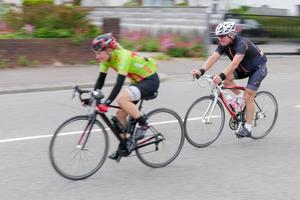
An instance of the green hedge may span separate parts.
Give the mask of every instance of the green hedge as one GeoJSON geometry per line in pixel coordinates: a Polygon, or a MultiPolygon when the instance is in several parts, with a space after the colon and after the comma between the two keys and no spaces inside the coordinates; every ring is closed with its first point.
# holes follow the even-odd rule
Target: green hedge
{"type": "Polygon", "coordinates": [[[22,11],[20,12],[14,10],[10,10],[4,17],[5,22],[12,28],[16,30],[16,32],[21,33],[29,35],[35,38],[67,38],[71,37],[80,38],[86,38],[93,37],[100,34],[101,30],[93,25],[91,23],[87,18],[88,13],[89,14],[90,10],[76,6],[55,5],[51,4],[51,0],[26,0],[26,4],[22,7],[22,11]]]}
{"type": "Polygon", "coordinates": [[[269,34],[270,37],[279,38],[300,38],[300,17],[284,16],[276,16],[262,15],[246,14],[238,13],[240,14],[234,13],[244,19],[253,19],[259,22],[262,26],[269,34]]]}
{"type": "Polygon", "coordinates": [[[248,15],[250,16],[245,16],[245,18],[250,19],[254,19],[258,21],[266,31],[268,31],[270,37],[283,38],[300,38],[300,18],[295,17],[275,16],[254,16],[248,15]]]}
{"type": "Polygon", "coordinates": [[[23,3],[23,6],[33,5],[48,4],[52,4],[54,3],[53,0],[23,0],[22,5],[23,3]]]}

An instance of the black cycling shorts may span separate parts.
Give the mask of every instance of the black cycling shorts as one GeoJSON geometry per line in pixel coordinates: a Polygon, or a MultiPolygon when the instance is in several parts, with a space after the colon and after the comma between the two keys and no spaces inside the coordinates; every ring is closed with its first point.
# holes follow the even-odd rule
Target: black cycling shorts
{"type": "Polygon", "coordinates": [[[267,70],[266,63],[265,63],[261,65],[256,69],[256,70],[249,73],[243,72],[242,72],[238,69],[235,70],[233,74],[235,79],[243,79],[249,77],[248,82],[246,88],[256,91],[257,91],[262,81],[266,76],[267,74],[267,70]]]}
{"type": "Polygon", "coordinates": [[[157,73],[154,73],[154,74],[148,77],[147,77],[138,83],[134,84],[131,85],[134,86],[135,86],[140,90],[141,94],[141,99],[144,99],[153,96],[157,91],[159,87],[160,83],[159,77],[157,73]]]}

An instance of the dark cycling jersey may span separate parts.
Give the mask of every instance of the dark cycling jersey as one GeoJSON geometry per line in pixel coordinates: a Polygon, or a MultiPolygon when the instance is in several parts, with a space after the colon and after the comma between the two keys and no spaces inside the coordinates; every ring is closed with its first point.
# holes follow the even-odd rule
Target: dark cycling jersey
{"type": "Polygon", "coordinates": [[[240,63],[240,64],[237,69],[239,69],[239,71],[248,73],[254,71],[259,68],[259,66],[265,63],[266,63],[267,59],[263,52],[254,44],[252,42],[245,38],[239,36],[235,36],[233,43],[226,46],[221,46],[223,45],[219,44],[215,51],[219,53],[221,55],[225,53],[232,61],[235,55],[238,54],[244,55],[244,57],[240,63]]]}

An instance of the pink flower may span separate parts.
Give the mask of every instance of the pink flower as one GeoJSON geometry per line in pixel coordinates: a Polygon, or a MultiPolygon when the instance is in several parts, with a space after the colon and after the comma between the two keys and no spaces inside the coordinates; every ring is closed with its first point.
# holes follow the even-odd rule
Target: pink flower
{"type": "Polygon", "coordinates": [[[171,48],[173,48],[175,45],[175,43],[174,43],[172,35],[164,35],[160,37],[160,45],[161,43],[160,51],[164,52],[171,48]]]}
{"type": "Polygon", "coordinates": [[[35,28],[34,27],[33,25],[29,24],[25,24],[23,28],[26,34],[32,34],[33,33],[35,28]]]}

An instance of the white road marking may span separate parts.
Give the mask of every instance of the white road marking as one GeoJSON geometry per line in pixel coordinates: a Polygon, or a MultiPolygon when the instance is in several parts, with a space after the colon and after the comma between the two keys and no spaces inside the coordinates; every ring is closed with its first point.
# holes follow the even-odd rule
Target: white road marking
{"type": "Polygon", "coordinates": [[[298,108],[300,108],[300,105],[295,106],[298,108]]]}
{"type": "MultiPolygon", "coordinates": [[[[0,140],[0,144],[3,143],[8,143],[20,141],[34,140],[39,139],[50,138],[54,135],[38,135],[36,136],[21,137],[17,138],[4,139],[0,140]]],[[[162,124],[175,123],[178,121],[176,120],[171,120],[169,121],[158,122],[152,123],[150,124],[157,125],[162,124]]],[[[82,132],[80,131],[75,131],[71,132],[61,133],[60,136],[72,135],[76,134],[80,134],[82,132]]],[[[98,129],[94,129],[93,132],[98,131],[100,130],[98,129]]],[[[108,131],[111,129],[107,128],[105,129],[108,131]]]]}

